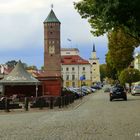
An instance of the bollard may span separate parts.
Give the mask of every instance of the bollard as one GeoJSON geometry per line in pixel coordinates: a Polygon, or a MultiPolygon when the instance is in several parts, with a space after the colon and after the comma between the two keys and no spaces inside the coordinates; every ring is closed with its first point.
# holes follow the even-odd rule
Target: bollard
{"type": "Polygon", "coordinates": [[[4,101],[5,105],[5,112],[9,112],[9,101],[6,97],[5,99],[5,103],[4,101]]]}
{"type": "Polygon", "coordinates": [[[67,106],[67,96],[65,94],[64,99],[64,105],[67,106]]]}
{"type": "Polygon", "coordinates": [[[70,103],[70,95],[68,95],[68,106],[70,103]]]}
{"type": "Polygon", "coordinates": [[[62,100],[61,96],[59,97],[58,98],[58,103],[60,109],[62,105],[62,100]]]}
{"type": "Polygon", "coordinates": [[[38,102],[39,108],[39,109],[43,109],[44,103],[44,99],[43,98],[39,98],[38,102]]]}
{"type": "Polygon", "coordinates": [[[64,106],[66,106],[66,96],[64,96],[64,106]]]}
{"type": "Polygon", "coordinates": [[[27,97],[25,97],[24,102],[24,107],[25,111],[29,111],[28,110],[29,101],[27,97]]]}
{"type": "Polygon", "coordinates": [[[75,95],[73,95],[72,97],[73,103],[75,100],[75,95]]]}
{"type": "Polygon", "coordinates": [[[62,98],[62,107],[64,107],[64,96],[60,97],[62,98]]]}
{"type": "Polygon", "coordinates": [[[67,94],[66,98],[65,102],[66,100],[66,105],[70,104],[69,103],[69,96],[67,94]]]}
{"type": "Polygon", "coordinates": [[[71,105],[72,101],[72,97],[70,93],[69,98],[69,102],[71,105]]]}
{"type": "Polygon", "coordinates": [[[52,97],[50,97],[50,109],[53,109],[53,104],[54,98],[52,97]]]}

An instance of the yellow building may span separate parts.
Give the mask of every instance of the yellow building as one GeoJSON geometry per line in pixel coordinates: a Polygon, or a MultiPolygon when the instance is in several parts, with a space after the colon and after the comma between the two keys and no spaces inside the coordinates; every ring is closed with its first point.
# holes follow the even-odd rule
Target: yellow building
{"type": "Polygon", "coordinates": [[[92,74],[91,78],[92,76],[92,81],[93,83],[98,82],[100,82],[100,71],[99,67],[100,69],[99,58],[98,59],[96,55],[95,44],[93,44],[93,51],[91,53],[91,59],[90,57],[89,62],[91,65],[91,69],[92,73],[91,76],[92,74]]]}

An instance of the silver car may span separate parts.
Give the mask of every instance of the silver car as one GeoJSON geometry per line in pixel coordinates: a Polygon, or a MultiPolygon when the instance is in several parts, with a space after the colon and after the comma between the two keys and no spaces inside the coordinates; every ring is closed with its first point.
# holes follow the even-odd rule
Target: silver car
{"type": "Polygon", "coordinates": [[[133,95],[140,94],[140,86],[134,86],[132,89],[131,94],[133,95]]]}

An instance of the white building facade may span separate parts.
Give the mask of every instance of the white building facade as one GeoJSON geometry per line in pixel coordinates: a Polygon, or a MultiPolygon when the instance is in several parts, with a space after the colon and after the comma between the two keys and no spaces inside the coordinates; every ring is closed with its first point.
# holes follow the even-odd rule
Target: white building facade
{"type": "Polygon", "coordinates": [[[100,80],[99,63],[98,58],[96,58],[96,51],[91,53],[91,57],[90,60],[86,60],[80,57],[79,54],[79,50],[76,48],[62,48],[61,51],[61,72],[63,79],[63,86],[66,87],[80,87],[81,85],[85,85],[90,86],[95,82],[100,82],[100,80]],[[85,78],[85,79],[81,81],[80,78],[82,76],[86,77],[85,78]]]}

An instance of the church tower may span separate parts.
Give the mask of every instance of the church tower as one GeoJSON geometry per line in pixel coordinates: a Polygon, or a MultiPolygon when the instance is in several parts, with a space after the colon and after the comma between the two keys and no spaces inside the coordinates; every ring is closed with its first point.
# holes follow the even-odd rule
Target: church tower
{"type": "Polygon", "coordinates": [[[61,53],[60,44],[60,27],[61,23],[60,22],[57,18],[52,8],[48,16],[44,22],[44,68],[47,75],[48,76],[61,76],[61,55],[60,51],[61,53]]]}
{"type": "Polygon", "coordinates": [[[92,83],[96,82],[100,82],[100,71],[99,67],[100,67],[99,61],[99,57],[98,59],[96,55],[95,44],[93,44],[93,49],[91,53],[91,59],[90,57],[89,61],[91,65],[91,77],[92,83]]]}

